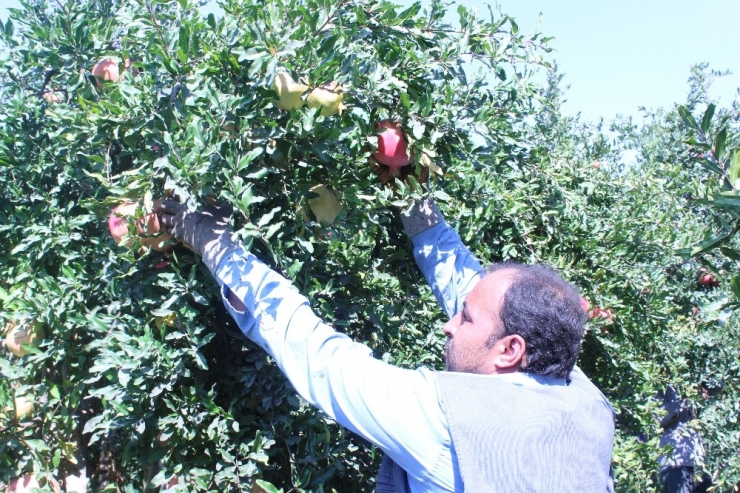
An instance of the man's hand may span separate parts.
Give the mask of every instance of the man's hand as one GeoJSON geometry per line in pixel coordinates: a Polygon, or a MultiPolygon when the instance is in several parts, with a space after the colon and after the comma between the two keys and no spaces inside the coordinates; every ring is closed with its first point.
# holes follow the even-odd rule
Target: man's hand
{"type": "Polygon", "coordinates": [[[161,223],[165,226],[166,231],[202,257],[203,261],[213,274],[222,258],[228,253],[239,247],[239,241],[232,238],[235,232],[228,225],[233,211],[231,207],[212,204],[206,205],[202,210],[190,212],[186,206],[172,199],[162,199],[155,203],[154,210],[160,217],[161,223]]]}
{"type": "MultiPolygon", "coordinates": [[[[408,236],[412,237],[444,220],[443,216],[431,197],[415,203],[411,210],[401,214],[401,221],[408,236]]],[[[429,167],[423,166],[417,175],[414,163],[400,168],[392,168],[378,163],[371,159],[371,166],[373,171],[378,177],[381,183],[392,188],[395,193],[397,189],[396,180],[400,180],[413,188],[413,182],[408,178],[413,177],[419,185],[423,187],[429,182],[429,167]]]]}
{"type": "Polygon", "coordinates": [[[429,168],[422,165],[419,173],[417,175],[414,163],[398,168],[392,168],[388,166],[377,163],[374,159],[370,159],[371,168],[378,178],[381,184],[390,186],[395,192],[397,185],[396,181],[402,181],[408,185],[412,184],[410,177],[413,177],[417,183],[423,186],[429,181],[429,168]]]}

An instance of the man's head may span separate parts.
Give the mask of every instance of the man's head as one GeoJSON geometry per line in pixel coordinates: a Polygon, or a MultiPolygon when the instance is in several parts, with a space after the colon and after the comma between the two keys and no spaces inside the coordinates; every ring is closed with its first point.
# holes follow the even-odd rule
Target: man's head
{"type": "Polygon", "coordinates": [[[444,331],[448,338],[446,349],[447,370],[486,374],[522,371],[538,374],[566,378],[573,367],[579,354],[586,316],[581,306],[581,298],[576,289],[569,284],[553,269],[544,265],[525,265],[505,263],[494,265],[486,269],[481,280],[467,297],[463,309],[445,325],[444,331]]]}

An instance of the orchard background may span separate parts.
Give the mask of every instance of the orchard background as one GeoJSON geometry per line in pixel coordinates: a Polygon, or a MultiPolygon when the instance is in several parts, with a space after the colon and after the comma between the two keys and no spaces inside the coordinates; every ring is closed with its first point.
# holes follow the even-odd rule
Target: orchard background
{"type": "Polygon", "coordinates": [[[612,402],[618,414],[613,464],[617,491],[656,491],[660,407],[654,394],[672,382],[695,406],[707,453],[703,468],[722,492],[740,480],[740,329],[738,325],[740,198],[739,106],[717,108],[706,94],[713,73],[699,64],[690,75],[687,101],[650,114],[641,126],[629,120],[592,124],[561,115],[562,79],[549,61],[548,37],[521,34],[514,19],[494,10],[477,17],[466,9],[439,2],[405,9],[377,0],[223,0],[223,17],[201,16],[193,1],[38,1],[25,2],[0,29],[0,325],[42,326],[44,338],[19,358],[6,347],[0,350],[0,485],[31,473],[46,490],[88,491],[372,491],[380,453],[302,401],[262,350],[245,339],[223,308],[215,282],[193,253],[180,245],[164,252],[142,247],[134,219],[119,246],[107,232],[110,209],[128,200],[138,203],[137,217],[150,211],[153,199],[175,193],[194,207],[211,197],[234,206],[237,233],[255,254],[295,283],[322,318],[372,348],[378,357],[401,366],[442,368],[443,317],[413,261],[397,212],[423,193],[431,193],[464,240],[483,261],[546,262],[561,270],[602,313],[589,323],[579,364],[612,402]],[[409,137],[417,169],[434,163],[429,192],[401,187],[396,194],[380,185],[368,162],[377,144],[375,123],[388,117],[401,122],[409,137]],[[273,82],[282,71],[313,89],[336,80],[347,109],[327,117],[314,108],[278,109],[273,82]],[[321,183],[333,189],[343,209],[331,224],[317,219],[310,189],[321,183]],[[90,70],[106,57],[116,63],[121,78],[115,83],[97,79],[90,70]],[[637,153],[637,162],[626,166],[620,157],[626,149],[637,153]],[[458,21],[449,25],[443,18],[447,9],[457,9],[458,21]],[[536,72],[549,74],[547,84],[537,83],[536,72]]]}

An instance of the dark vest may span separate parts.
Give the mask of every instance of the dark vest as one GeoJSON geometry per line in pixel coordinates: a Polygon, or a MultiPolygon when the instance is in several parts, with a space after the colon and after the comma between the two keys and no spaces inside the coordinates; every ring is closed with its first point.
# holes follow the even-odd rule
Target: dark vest
{"type": "MultiPolygon", "coordinates": [[[[529,386],[514,384],[507,380],[463,373],[441,372],[437,374],[443,407],[449,426],[465,490],[470,493],[591,492],[608,492],[612,488],[609,470],[614,430],[614,412],[601,392],[577,369],[571,375],[572,380],[568,386],[554,379],[538,378],[541,383],[529,386]]],[[[410,493],[406,472],[386,456],[381,465],[375,493],[410,493]]]]}
{"type": "Polygon", "coordinates": [[[388,456],[384,455],[377,477],[375,493],[410,493],[406,472],[388,456]]]}

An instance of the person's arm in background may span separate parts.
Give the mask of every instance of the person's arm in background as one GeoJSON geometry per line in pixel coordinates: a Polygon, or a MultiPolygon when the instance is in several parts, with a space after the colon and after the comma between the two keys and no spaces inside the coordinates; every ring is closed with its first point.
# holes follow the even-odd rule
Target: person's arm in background
{"type": "Polygon", "coordinates": [[[413,206],[408,214],[402,214],[401,219],[414,248],[414,256],[419,267],[445,313],[451,318],[462,309],[462,304],[465,298],[479,280],[482,269],[480,263],[463,243],[456,231],[448,225],[432,199],[428,198],[413,206]]]}
{"type": "Polygon", "coordinates": [[[452,467],[443,467],[449,460],[449,429],[437,397],[436,380],[428,370],[417,371],[398,368],[375,359],[367,346],[357,343],[323,323],[312,311],[306,298],[299,293],[292,284],[244,249],[228,226],[228,216],[218,218],[216,227],[208,224],[214,214],[207,206],[202,212],[188,212],[184,206],[173,201],[164,201],[159,206],[163,223],[175,237],[190,245],[199,254],[220,285],[227,309],[246,335],[271,355],[299,394],[307,401],[325,412],[339,423],[367,439],[389,455],[417,481],[435,485],[443,491],[454,490],[452,467]]]}

